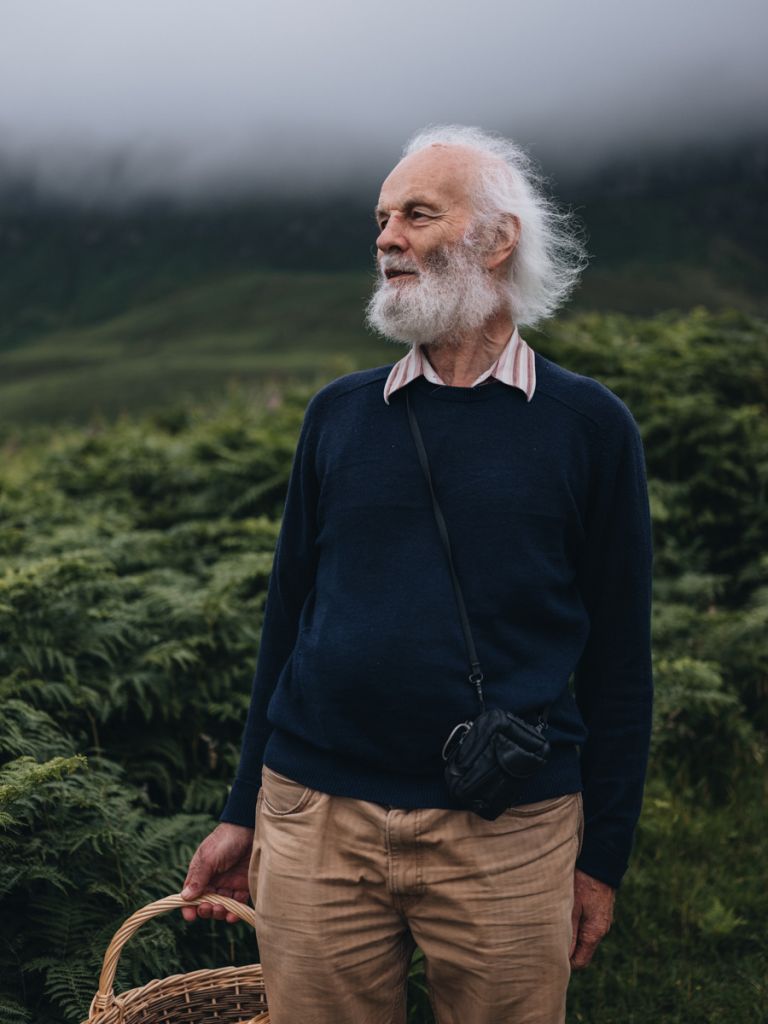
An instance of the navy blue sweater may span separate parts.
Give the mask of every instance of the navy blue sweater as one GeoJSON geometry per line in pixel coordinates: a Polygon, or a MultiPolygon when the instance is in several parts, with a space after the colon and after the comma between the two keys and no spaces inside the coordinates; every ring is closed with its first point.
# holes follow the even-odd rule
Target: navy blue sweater
{"type": "MultiPolygon", "coordinates": [[[[625,404],[601,383],[566,370],[536,353],[536,390],[530,403],[521,390],[492,379],[474,388],[434,386],[421,376],[408,386],[428,453],[484,674],[487,703],[535,720],[536,711],[549,704],[550,762],[520,788],[519,804],[583,790],[586,824],[579,868],[616,887],[626,868],[642,796],[650,733],[652,693],[650,626],[652,549],[643,449],[637,426],[625,404]]],[[[220,820],[252,827],[262,763],[317,790],[406,808],[454,806],[445,786],[441,748],[452,727],[479,711],[467,677],[466,653],[452,586],[406,415],[404,389],[382,400],[389,366],[346,375],[316,393],[307,408],[295,456],[269,587],[262,636],[238,773],[220,820]]]]}

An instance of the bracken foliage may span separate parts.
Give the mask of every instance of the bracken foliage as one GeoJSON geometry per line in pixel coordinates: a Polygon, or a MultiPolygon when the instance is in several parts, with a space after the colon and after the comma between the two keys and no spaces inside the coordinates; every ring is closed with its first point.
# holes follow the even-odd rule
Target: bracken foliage
{"type": "MultiPolygon", "coordinates": [[[[42,428],[6,437],[0,473],[0,1023],[73,1024],[86,1015],[105,948],[118,924],[137,907],[179,889],[191,852],[215,822],[234,772],[258,643],[265,592],[295,440],[309,391],[289,390],[268,405],[244,390],[205,408],[185,405],[147,417],[73,428],[42,428]]],[[[765,965],[768,900],[760,873],[768,857],[764,833],[768,674],[768,328],[744,315],[693,313],[643,320],[589,314],[557,323],[530,341],[562,366],[600,378],[629,404],[644,437],[655,531],[654,663],[657,693],[650,777],[633,863],[620,893],[616,924],[591,969],[572,979],[569,1024],[757,1022],[768,999],[765,965]]],[[[179,971],[253,960],[257,953],[248,929],[164,919],[143,928],[126,947],[117,976],[120,989],[179,971]]],[[[420,959],[411,976],[411,1020],[430,1020],[420,959]]]]}

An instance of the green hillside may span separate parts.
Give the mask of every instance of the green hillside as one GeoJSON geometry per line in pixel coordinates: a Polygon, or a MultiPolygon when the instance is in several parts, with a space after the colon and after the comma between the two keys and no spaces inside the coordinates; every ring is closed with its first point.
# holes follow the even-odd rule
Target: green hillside
{"type": "MultiPolygon", "coordinates": [[[[278,315],[285,325],[299,311],[304,326],[307,303],[327,311],[324,295],[328,281],[338,294],[333,310],[342,315],[324,326],[335,334],[358,322],[373,263],[375,231],[371,210],[375,195],[316,196],[291,201],[265,196],[184,205],[167,200],[112,207],[56,203],[36,193],[30,184],[0,182],[0,352],[51,341],[54,371],[60,358],[74,362],[67,345],[81,346],[81,329],[102,326],[109,336],[122,329],[124,316],[138,317],[137,334],[146,341],[140,321],[169,328],[178,314],[178,325],[196,336],[197,315],[217,332],[246,332],[278,315]],[[296,273],[294,295],[280,289],[275,275],[296,273]],[[165,313],[155,307],[168,303],[165,313]]],[[[647,315],[701,305],[716,311],[728,308],[768,316],[768,295],[763,284],[768,276],[768,162],[763,141],[725,149],[667,155],[640,154],[592,172],[583,180],[552,180],[551,191],[583,221],[591,262],[570,308],[647,315]]],[[[93,386],[111,393],[110,381],[96,378],[93,386]]],[[[21,367],[0,369],[18,379],[21,367]]],[[[54,400],[63,379],[50,393],[54,400]]]]}
{"type": "Polygon", "coordinates": [[[98,324],[53,331],[0,353],[0,424],[29,423],[65,418],[84,419],[96,412],[111,414],[179,402],[187,397],[213,396],[222,393],[231,381],[263,385],[289,376],[303,380],[326,379],[357,367],[383,364],[399,357],[404,350],[364,332],[361,314],[372,280],[366,273],[329,274],[252,272],[211,280],[204,286],[184,289],[98,324]]]}
{"type": "MultiPolygon", "coordinates": [[[[0,425],[87,418],[219,395],[234,381],[263,388],[290,375],[309,381],[326,379],[349,369],[391,362],[403,350],[365,333],[362,308],[371,289],[375,232],[368,197],[319,197],[293,202],[266,197],[185,207],[166,201],[115,209],[51,204],[20,183],[13,189],[0,183],[0,425]]],[[[552,183],[553,190],[584,222],[591,262],[566,312],[603,311],[646,316],[669,310],[684,312],[696,306],[768,316],[766,147],[757,143],[728,150],[628,159],[579,182],[552,183]]]]}
{"type": "MultiPolygon", "coordinates": [[[[331,273],[252,271],[212,275],[97,322],[74,323],[31,335],[0,351],[0,430],[16,425],[67,420],[82,422],[95,415],[112,415],[172,405],[189,398],[215,398],[234,384],[264,389],[288,377],[309,383],[327,380],[350,370],[392,362],[403,354],[404,348],[368,333],[364,326],[363,310],[373,282],[372,272],[352,271],[331,273]]],[[[663,263],[590,270],[570,306],[571,316],[585,315],[585,311],[631,308],[636,304],[662,309],[685,310],[702,294],[708,297],[707,307],[753,312],[761,307],[737,284],[706,270],[663,263]]],[[[522,333],[539,348],[559,326],[555,323],[522,333]]]]}

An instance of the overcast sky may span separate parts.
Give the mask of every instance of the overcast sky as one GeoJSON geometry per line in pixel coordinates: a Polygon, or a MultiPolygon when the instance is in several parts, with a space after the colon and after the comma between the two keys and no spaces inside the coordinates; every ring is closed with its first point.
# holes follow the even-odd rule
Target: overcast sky
{"type": "Polygon", "coordinates": [[[354,182],[374,183],[396,161],[404,140],[419,127],[434,122],[477,124],[503,132],[523,142],[549,173],[562,167],[589,168],[619,153],[648,153],[652,148],[731,139],[759,130],[768,109],[768,3],[764,0],[481,0],[292,0],[267,4],[257,0],[0,0],[0,165],[61,193],[134,195],[155,192],[181,194],[270,183],[289,189],[306,185],[344,189],[354,182]]]}

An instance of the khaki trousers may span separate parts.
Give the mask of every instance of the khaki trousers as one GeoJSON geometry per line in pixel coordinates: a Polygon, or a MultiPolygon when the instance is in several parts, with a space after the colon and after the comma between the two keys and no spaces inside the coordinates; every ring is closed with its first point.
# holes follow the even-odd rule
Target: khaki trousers
{"type": "Polygon", "coordinates": [[[249,873],[250,890],[256,913],[256,931],[272,1024],[405,1024],[407,971],[416,944],[424,952],[427,984],[437,1024],[561,1024],[564,1020],[566,991],[570,975],[569,958],[574,864],[581,844],[583,817],[580,793],[513,808],[491,823],[468,811],[433,809],[404,810],[321,793],[264,767],[256,815],[256,829],[249,873]]]}

